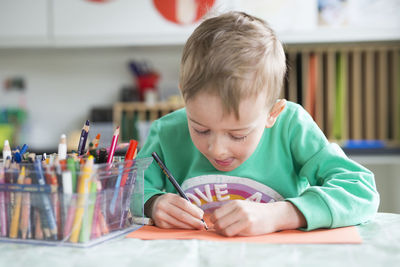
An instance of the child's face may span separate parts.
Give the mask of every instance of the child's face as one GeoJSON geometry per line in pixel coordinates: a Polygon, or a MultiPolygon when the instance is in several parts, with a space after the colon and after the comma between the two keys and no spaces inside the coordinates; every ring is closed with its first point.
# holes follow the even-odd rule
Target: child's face
{"type": "Polygon", "coordinates": [[[272,127],[268,122],[268,112],[265,103],[265,92],[257,96],[241,100],[239,107],[239,112],[240,118],[238,121],[233,113],[224,115],[221,102],[218,96],[211,95],[206,93],[201,93],[186,103],[186,107],[188,119],[188,124],[191,137],[194,144],[197,148],[210,162],[215,168],[221,171],[230,171],[236,168],[249,158],[256,148],[266,127],[272,127]]]}

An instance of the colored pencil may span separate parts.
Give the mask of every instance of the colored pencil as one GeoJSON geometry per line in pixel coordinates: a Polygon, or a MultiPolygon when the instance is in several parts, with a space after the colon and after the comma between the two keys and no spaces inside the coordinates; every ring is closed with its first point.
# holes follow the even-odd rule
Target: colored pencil
{"type": "Polygon", "coordinates": [[[91,231],[94,213],[95,204],[96,200],[97,184],[96,182],[92,182],[90,187],[90,191],[88,207],[84,215],[82,224],[82,228],[80,233],[79,242],[84,243],[89,241],[91,236],[91,231]]]}
{"type": "MultiPolygon", "coordinates": [[[[63,239],[65,240],[69,239],[72,232],[72,228],[76,211],[76,207],[77,195],[72,195],[72,196],[68,204],[68,209],[66,217],[64,224],[63,235],[63,239]]],[[[64,205],[67,205],[65,202],[64,205]]]]}
{"type": "Polygon", "coordinates": [[[92,169],[94,162],[94,156],[89,156],[85,165],[82,172],[81,176],[79,177],[78,188],[78,196],[76,208],[75,216],[72,228],[72,232],[70,238],[70,242],[76,243],[78,240],[82,225],[82,221],[85,209],[85,205],[87,204],[87,198],[89,193],[91,173],[92,173],[92,169]]]}
{"type": "MultiPolygon", "coordinates": [[[[17,238],[18,236],[18,228],[21,210],[22,193],[18,192],[17,192],[15,196],[15,206],[12,213],[12,217],[11,221],[9,237],[12,238],[17,238]]],[[[22,184],[24,183],[25,175],[25,169],[24,165],[21,169],[17,182],[18,184],[22,184]]]]}
{"type": "Polygon", "coordinates": [[[111,144],[110,149],[107,160],[107,163],[110,164],[113,162],[113,159],[116,147],[118,141],[119,133],[119,125],[114,132],[114,133],[111,144]]]}
{"type": "MultiPolygon", "coordinates": [[[[41,222],[43,226],[42,230],[43,230],[45,237],[48,238],[50,234],[52,239],[56,240],[57,238],[57,226],[56,222],[49,197],[47,194],[41,193],[40,196],[43,210],[41,218],[41,222]]],[[[45,181],[41,164],[42,164],[40,159],[36,159],[34,165],[36,173],[36,183],[42,185],[46,185],[45,181]]]]}
{"type": "Polygon", "coordinates": [[[79,141],[78,148],[77,152],[79,156],[84,154],[85,149],[88,135],[90,127],[90,123],[89,120],[86,120],[85,124],[82,129],[79,141]]]}
{"type": "MultiPolygon", "coordinates": [[[[30,201],[30,193],[28,192],[24,192],[22,198],[21,220],[20,223],[20,230],[22,239],[26,239],[28,232],[30,213],[31,206],[30,201]]],[[[30,185],[31,183],[31,178],[27,177],[26,179],[25,177],[24,184],[30,185]]]]}
{"type": "MultiPolygon", "coordinates": [[[[8,203],[6,203],[6,192],[0,191],[0,236],[2,237],[6,237],[7,235],[7,207],[8,203]]],[[[0,167],[0,185],[5,183],[5,179],[4,168],[2,167],[0,167]]]]}
{"type": "MultiPolygon", "coordinates": [[[[161,160],[156,152],[154,152],[153,151],[152,156],[158,164],[161,169],[167,177],[174,187],[178,192],[180,196],[188,201],[190,201],[184,192],[170,172],[161,160]]],[[[206,230],[208,230],[208,226],[207,225],[203,219],[200,220],[203,222],[203,223],[206,230]]]]}
{"type": "Polygon", "coordinates": [[[92,224],[91,235],[91,239],[94,239],[100,237],[101,235],[100,225],[98,223],[99,219],[99,213],[101,212],[100,205],[101,207],[101,202],[102,192],[101,194],[102,185],[100,181],[96,181],[97,189],[96,201],[95,204],[93,217],[92,224]]]}

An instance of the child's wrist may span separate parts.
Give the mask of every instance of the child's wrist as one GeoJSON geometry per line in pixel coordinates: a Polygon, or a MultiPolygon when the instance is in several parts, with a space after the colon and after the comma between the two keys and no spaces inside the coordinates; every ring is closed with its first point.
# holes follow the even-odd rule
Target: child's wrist
{"type": "Polygon", "coordinates": [[[155,194],[157,195],[153,195],[150,199],[148,199],[144,205],[144,215],[149,218],[152,218],[152,212],[154,204],[157,198],[161,196],[163,194],[155,194]]]}
{"type": "Polygon", "coordinates": [[[276,230],[284,230],[295,229],[303,227],[306,227],[307,224],[304,215],[299,211],[295,205],[288,201],[278,201],[280,202],[275,202],[274,205],[276,205],[278,214],[277,228],[279,228],[276,230]]]}

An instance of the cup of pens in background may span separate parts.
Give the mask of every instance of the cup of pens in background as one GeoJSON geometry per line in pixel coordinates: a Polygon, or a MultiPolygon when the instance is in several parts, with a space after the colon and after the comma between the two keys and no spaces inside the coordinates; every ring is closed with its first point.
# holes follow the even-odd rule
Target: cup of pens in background
{"type": "MultiPolygon", "coordinates": [[[[8,155],[0,163],[0,241],[22,243],[84,247],[88,247],[125,234],[139,228],[144,223],[143,196],[143,174],[151,162],[151,158],[135,159],[137,142],[132,139],[124,160],[115,161],[113,156],[118,138],[118,127],[108,150],[107,160],[100,158],[100,149],[87,150],[85,145],[79,144],[78,153],[73,152],[67,155],[65,144],[65,138],[63,134],[59,147],[58,154],[47,157],[26,152],[21,155],[26,149],[17,149],[11,153],[3,151],[3,155],[8,155]]],[[[87,121],[84,136],[88,132],[87,121]]]]}
{"type": "Polygon", "coordinates": [[[64,166],[53,166],[45,164],[43,160],[37,160],[33,163],[21,164],[11,163],[9,167],[7,162],[1,163],[0,170],[2,182],[0,186],[0,241],[53,245],[81,246],[87,247],[124,234],[140,227],[143,221],[143,173],[152,159],[139,159],[109,164],[93,164],[93,157],[89,156],[88,160],[83,165],[68,159],[64,166]],[[65,165],[74,165],[69,168],[65,165]],[[61,167],[61,171],[56,170],[61,167]],[[124,185],[120,182],[124,180],[124,185]]]}

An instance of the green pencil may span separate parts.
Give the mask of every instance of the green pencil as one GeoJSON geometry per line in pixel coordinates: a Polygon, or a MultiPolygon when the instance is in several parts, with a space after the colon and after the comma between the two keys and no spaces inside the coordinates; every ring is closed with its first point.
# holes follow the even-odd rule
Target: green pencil
{"type": "Polygon", "coordinates": [[[76,171],[76,167],[74,158],[70,157],[67,160],[67,169],[71,172],[72,184],[72,192],[75,193],[77,192],[77,188],[76,186],[77,182],[76,171]]]}
{"type": "Polygon", "coordinates": [[[83,217],[82,226],[79,239],[79,242],[82,243],[88,242],[90,240],[91,230],[94,212],[94,208],[96,199],[97,186],[97,182],[91,182],[91,185],[89,193],[89,198],[87,204],[87,208],[85,213],[83,217]]]}

